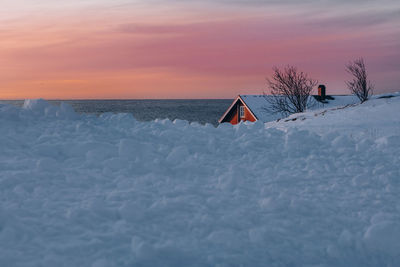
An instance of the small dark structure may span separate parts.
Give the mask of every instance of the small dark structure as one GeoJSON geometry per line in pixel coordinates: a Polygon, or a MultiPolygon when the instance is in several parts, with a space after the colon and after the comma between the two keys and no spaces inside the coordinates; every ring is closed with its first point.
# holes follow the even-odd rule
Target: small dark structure
{"type": "Polygon", "coordinates": [[[319,85],[318,90],[318,95],[320,96],[321,100],[325,100],[326,94],[326,89],[325,85],[319,85]]]}
{"type": "Polygon", "coordinates": [[[332,96],[328,95],[326,95],[326,86],[324,85],[319,85],[318,88],[318,95],[313,95],[313,96],[318,102],[327,103],[327,100],[334,100],[334,98],[332,96]]]}

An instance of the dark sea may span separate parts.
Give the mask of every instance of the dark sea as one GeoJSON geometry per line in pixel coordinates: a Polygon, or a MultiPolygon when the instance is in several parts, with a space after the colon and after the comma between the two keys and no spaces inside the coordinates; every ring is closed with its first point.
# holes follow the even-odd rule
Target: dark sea
{"type": "MultiPolygon", "coordinates": [[[[218,125],[218,120],[232,103],[232,99],[198,99],[194,100],[50,100],[49,102],[58,106],[62,102],[68,103],[79,113],[100,115],[100,114],[108,112],[117,113],[131,113],[138,121],[151,121],[157,119],[163,119],[167,118],[171,120],[179,119],[191,122],[196,122],[203,124],[209,123],[214,125],[218,125]]],[[[11,104],[19,106],[22,106],[24,101],[14,100],[9,101],[0,101],[0,104],[11,104]]]]}

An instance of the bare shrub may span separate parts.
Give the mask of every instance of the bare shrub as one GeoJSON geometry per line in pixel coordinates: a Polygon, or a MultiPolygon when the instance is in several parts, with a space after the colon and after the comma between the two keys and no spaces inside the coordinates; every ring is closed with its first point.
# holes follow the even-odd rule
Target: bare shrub
{"type": "Polygon", "coordinates": [[[353,61],[346,65],[346,71],[353,76],[352,80],[345,82],[351,92],[358,97],[361,103],[367,101],[373,92],[373,86],[371,82],[367,78],[366,68],[364,62],[363,58],[360,58],[353,61]]]}
{"type": "Polygon", "coordinates": [[[282,70],[274,66],[272,77],[267,79],[267,82],[272,96],[266,98],[270,105],[267,109],[269,112],[276,113],[281,113],[285,115],[290,115],[290,114],[303,112],[312,105],[312,97],[310,97],[313,87],[317,85],[318,81],[308,77],[306,73],[297,70],[297,68],[293,66],[287,66],[282,70]]]}

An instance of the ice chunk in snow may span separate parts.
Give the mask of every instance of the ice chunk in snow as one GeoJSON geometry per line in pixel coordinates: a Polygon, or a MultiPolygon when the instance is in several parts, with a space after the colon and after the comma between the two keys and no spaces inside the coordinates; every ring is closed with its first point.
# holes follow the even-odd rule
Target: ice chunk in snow
{"type": "Polygon", "coordinates": [[[44,113],[45,111],[50,105],[48,102],[43,99],[28,99],[24,101],[23,108],[27,110],[38,113],[44,113]]]}
{"type": "Polygon", "coordinates": [[[367,247],[372,253],[382,253],[390,256],[396,258],[400,258],[400,221],[384,221],[372,225],[368,228],[364,235],[364,239],[367,247]]]}
{"type": "Polygon", "coordinates": [[[186,160],[189,155],[189,153],[186,147],[182,146],[174,147],[167,157],[167,161],[176,163],[179,162],[186,160]]]}
{"type": "Polygon", "coordinates": [[[56,106],[52,105],[43,99],[29,99],[24,101],[23,108],[25,111],[30,113],[36,116],[40,116],[55,117],[62,119],[76,119],[78,116],[74,110],[71,106],[63,102],[59,105],[61,106],[56,106]]]}

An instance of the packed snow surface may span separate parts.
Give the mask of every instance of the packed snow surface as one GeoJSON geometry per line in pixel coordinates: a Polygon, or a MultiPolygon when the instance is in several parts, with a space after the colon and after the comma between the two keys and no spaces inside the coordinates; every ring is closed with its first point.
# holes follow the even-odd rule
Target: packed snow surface
{"type": "Polygon", "coordinates": [[[305,266],[399,266],[400,250],[400,95],[391,98],[373,99],[361,105],[298,114],[278,122],[212,126],[181,121],[157,120],[153,122],[138,122],[128,114],[105,114],[100,117],[76,114],[69,105],[53,106],[42,100],[27,100],[22,108],[0,104],[0,266],[305,266]]]}
{"type": "MultiPolygon", "coordinates": [[[[257,117],[257,119],[263,122],[269,122],[274,120],[281,119],[285,115],[278,113],[272,111],[274,111],[271,106],[271,99],[275,97],[271,95],[240,95],[240,97],[251,110],[253,114],[257,117]]],[[[357,97],[353,95],[335,95],[331,97],[330,95],[331,99],[327,99],[323,102],[316,101],[311,95],[308,109],[317,110],[323,108],[329,108],[350,105],[358,103],[359,101],[357,97]]]]}

